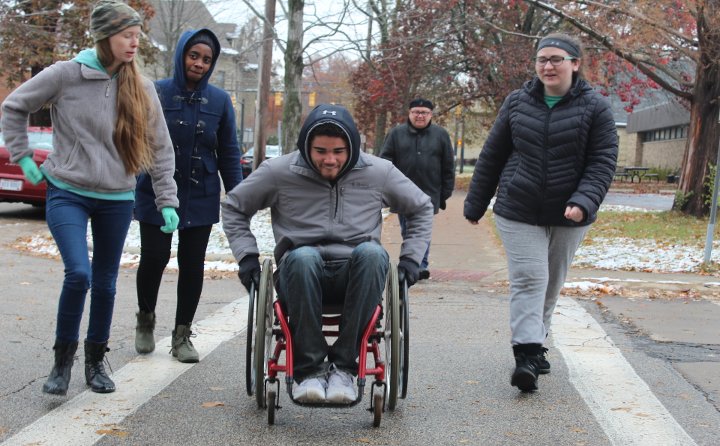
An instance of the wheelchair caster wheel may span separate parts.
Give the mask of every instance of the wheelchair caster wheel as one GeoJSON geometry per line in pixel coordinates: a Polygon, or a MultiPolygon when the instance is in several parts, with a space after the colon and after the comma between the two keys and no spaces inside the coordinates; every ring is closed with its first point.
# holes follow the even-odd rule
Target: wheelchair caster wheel
{"type": "Polygon", "coordinates": [[[277,395],[276,390],[272,389],[268,390],[266,399],[268,415],[268,425],[274,425],[275,419],[275,414],[277,403],[277,395]]]}
{"type": "Polygon", "coordinates": [[[373,416],[374,414],[373,423],[373,427],[379,427],[381,422],[382,415],[383,409],[383,394],[376,392],[373,396],[373,416]]]}

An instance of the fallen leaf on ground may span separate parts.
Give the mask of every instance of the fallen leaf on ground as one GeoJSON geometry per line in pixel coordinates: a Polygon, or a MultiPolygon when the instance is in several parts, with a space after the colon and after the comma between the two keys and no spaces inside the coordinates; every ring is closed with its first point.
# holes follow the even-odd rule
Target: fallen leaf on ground
{"type": "Polygon", "coordinates": [[[219,407],[224,406],[226,405],[222,402],[216,401],[213,401],[209,402],[204,402],[201,406],[201,407],[206,408],[219,407]]]}

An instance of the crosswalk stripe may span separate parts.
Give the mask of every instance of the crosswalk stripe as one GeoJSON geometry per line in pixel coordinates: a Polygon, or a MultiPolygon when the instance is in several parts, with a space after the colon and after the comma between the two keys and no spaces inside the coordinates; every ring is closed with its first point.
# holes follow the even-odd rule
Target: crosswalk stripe
{"type": "MultiPolygon", "coordinates": [[[[171,343],[171,336],[158,341],[155,353],[136,357],[111,376],[117,386],[117,391],[111,394],[99,394],[88,391],[84,392],[35,421],[0,445],[4,446],[35,444],[46,444],[76,446],[93,445],[118,424],[192,367],[193,364],[180,363],[167,353],[171,343]]],[[[194,330],[199,336],[193,339],[201,360],[221,344],[246,330],[248,298],[243,297],[225,306],[210,316],[194,325],[194,330]]]]}
{"type": "Polygon", "coordinates": [[[599,324],[572,298],[561,297],[553,317],[552,334],[555,346],[561,353],[569,370],[569,380],[578,391],[613,444],[622,446],[670,444],[677,446],[696,444],[656,397],[648,386],[637,374],[599,324]]]}

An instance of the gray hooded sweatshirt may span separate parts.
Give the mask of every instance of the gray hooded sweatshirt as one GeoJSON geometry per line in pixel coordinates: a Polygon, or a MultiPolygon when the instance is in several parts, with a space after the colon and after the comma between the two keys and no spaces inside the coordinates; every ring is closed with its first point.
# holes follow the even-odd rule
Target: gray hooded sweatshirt
{"type": "MultiPolygon", "coordinates": [[[[42,166],[42,170],[53,178],[69,185],[86,191],[104,194],[113,194],[135,191],[136,177],[127,173],[113,141],[113,136],[117,114],[117,76],[112,77],[101,67],[93,50],[83,50],[75,60],[58,62],[45,69],[24,83],[10,94],[2,104],[2,127],[7,147],[13,163],[34,153],[28,146],[27,125],[29,113],[35,112],[45,105],[51,105],[51,117],[53,125],[53,150],[42,166]]],[[[156,195],[155,204],[159,210],[165,207],[178,208],[177,189],[173,176],[175,165],[174,151],[155,88],[149,80],[143,79],[145,89],[151,101],[148,126],[151,147],[154,151],[155,165],[149,170],[156,195]]]]}
{"type": "Polygon", "coordinates": [[[419,264],[427,248],[432,233],[433,207],[430,198],[388,161],[360,151],[360,136],[348,111],[338,105],[319,105],[309,115],[300,132],[296,151],[280,157],[264,161],[255,171],[229,193],[222,204],[222,223],[234,256],[239,263],[245,256],[259,254],[256,240],[250,229],[250,220],[257,211],[269,207],[276,244],[274,255],[277,264],[289,250],[304,246],[316,247],[325,260],[347,259],[358,244],[369,241],[380,243],[382,224],[382,209],[390,206],[408,217],[407,235],[402,244],[400,257],[406,257],[419,264]],[[308,136],[314,127],[326,123],[337,125],[346,133],[350,142],[350,155],[346,166],[335,180],[331,182],[321,176],[311,162],[308,136]]]}

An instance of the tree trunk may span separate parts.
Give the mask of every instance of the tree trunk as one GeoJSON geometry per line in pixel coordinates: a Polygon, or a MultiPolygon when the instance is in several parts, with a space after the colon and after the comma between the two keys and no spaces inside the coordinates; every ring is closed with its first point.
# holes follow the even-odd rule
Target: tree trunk
{"type": "MultiPolygon", "coordinates": [[[[709,164],[716,164],[718,156],[718,142],[720,138],[720,126],[718,122],[720,115],[720,35],[715,23],[708,25],[703,19],[698,22],[701,55],[697,65],[695,86],[691,108],[690,126],[687,145],[683,160],[678,194],[673,207],[687,214],[699,217],[706,215],[709,208],[705,203],[706,188],[705,181],[709,171],[709,164]]],[[[706,11],[705,17],[714,22],[719,22],[712,11],[706,11]]]]}
{"type": "Polygon", "coordinates": [[[387,113],[381,111],[376,115],[375,130],[375,138],[373,150],[372,154],[379,155],[383,145],[385,137],[387,125],[387,113]]]}
{"type": "Polygon", "coordinates": [[[263,40],[261,54],[260,67],[258,79],[258,89],[256,103],[255,127],[254,136],[254,149],[253,170],[255,170],[264,159],[266,142],[265,140],[266,128],[268,124],[269,116],[267,112],[270,88],[270,79],[272,59],[273,36],[274,36],[273,30],[275,19],[275,0],[265,0],[265,18],[263,26],[263,40]]]}
{"type": "Polygon", "coordinates": [[[303,41],[304,31],[303,22],[304,0],[288,0],[288,14],[290,18],[288,25],[288,37],[284,60],[285,64],[284,82],[285,86],[285,97],[283,109],[282,139],[280,143],[284,154],[294,150],[302,122],[302,104],[301,99],[302,77],[304,67],[303,58],[303,41]]]}
{"type": "MultiPolygon", "coordinates": [[[[41,27],[47,36],[56,36],[60,14],[61,2],[53,0],[39,2],[33,5],[29,2],[30,7],[34,6],[46,13],[37,15],[37,11],[30,9],[30,24],[41,27]]],[[[54,57],[56,46],[56,40],[53,38],[47,38],[37,43],[37,53],[45,55],[47,59],[39,64],[31,67],[31,76],[33,77],[38,74],[47,66],[54,62],[54,57]]],[[[29,125],[36,126],[50,127],[52,125],[51,120],[49,107],[45,106],[29,116],[29,125]]]]}

